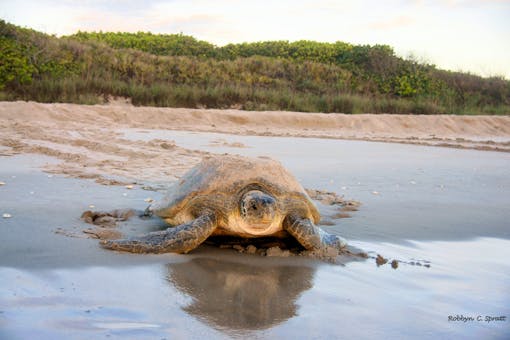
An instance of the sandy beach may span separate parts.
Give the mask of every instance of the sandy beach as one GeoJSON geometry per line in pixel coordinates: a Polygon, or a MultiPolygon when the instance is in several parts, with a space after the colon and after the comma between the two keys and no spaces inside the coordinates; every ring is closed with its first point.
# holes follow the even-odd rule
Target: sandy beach
{"type": "Polygon", "coordinates": [[[510,232],[508,228],[510,196],[510,122],[508,117],[330,115],[294,113],[142,108],[119,102],[102,106],[1,102],[0,107],[0,282],[0,338],[78,339],[107,337],[113,339],[153,339],[310,338],[327,339],[347,337],[376,338],[478,338],[507,339],[509,334],[510,298],[510,232]],[[368,258],[340,256],[335,264],[303,256],[265,256],[204,244],[188,254],[139,255],[101,249],[91,224],[80,217],[85,210],[108,211],[131,208],[136,213],[110,230],[130,236],[166,228],[161,220],[138,217],[151,201],[161,199],[167,186],[204,157],[213,153],[271,157],[280,161],[305,188],[331,191],[340,197],[361,202],[361,207],[338,218],[337,207],[315,200],[321,216],[321,228],[347,239],[350,246],[368,253],[368,258]]]}

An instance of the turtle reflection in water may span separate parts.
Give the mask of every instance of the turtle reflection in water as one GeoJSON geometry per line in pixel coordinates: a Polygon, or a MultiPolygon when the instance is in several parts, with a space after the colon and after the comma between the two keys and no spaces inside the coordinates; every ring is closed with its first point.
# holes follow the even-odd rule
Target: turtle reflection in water
{"type": "Polygon", "coordinates": [[[188,262],[168,265],[169,274],[168,279],[178,290],[194,299],[191,304],[182,308],[185,312],[216,327],[223,329],[238,330],[245,329],[250,330],[265,329],[285,321],[295,316],[297,311],[296,300],[303,292],[311,288],[315,269],[311,267],[303,266],[285,265],[269,266],[266,262],[260,265],[238,262],[223,261],[207,258],[195,258],[188,262]]]}
{"type": "Polygon", "coordinates": [[[284,238],[292,235],[306,250],[337,254],[346,247],[346,241],[340,237],[326,232],[316,226],[320,219],[320,214],[306,192],[297,180],[278,162],[268,158],[250,158],[224,155],[206,158],[189,172],[169,190],[168,194],[161,202],[151,205],[145,213],[157,215],[173,226],[163,231],[156,231],[139,237],[117,240],[101,240],[101,246],[109,249],[141,253],[162,253],[167,252],[186,253],[196,248],[211,236],[233,236],[245,238],[275,237],[284,238]]]}

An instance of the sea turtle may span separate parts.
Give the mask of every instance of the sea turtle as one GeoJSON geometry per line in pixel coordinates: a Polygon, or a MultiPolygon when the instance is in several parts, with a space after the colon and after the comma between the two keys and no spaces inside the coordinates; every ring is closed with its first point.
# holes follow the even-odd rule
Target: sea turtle
{"type": "Polygon", "coordinates": [[[251,158],[227,155],[208,157],[192,169],[170,188],[166,197],[162,200],[148,207],[146,213],[155,214],[174,226],[162,231],[151,232],[143,236],[117,240],[104,240],[100,242],[104,248],[139,253],[163,253],[167,252],[186,253],[196,248],[210,236],[222,235],[246,238],[253,238],[269,236],[278,237],[294,237],[305,249],[313,251],[339,251],[347,245],[343,238],[328,233],[316,226],[320,219],[320,214],[306,192],[293,175],[278,162],[267,157],[251,158]]]}

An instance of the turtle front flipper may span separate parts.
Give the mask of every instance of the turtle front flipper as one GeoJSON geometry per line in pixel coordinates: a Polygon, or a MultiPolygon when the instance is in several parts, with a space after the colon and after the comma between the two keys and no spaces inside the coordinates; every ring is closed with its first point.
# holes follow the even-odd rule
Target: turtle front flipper
{"type": "Polygon", "coordinates": [[[196,248],[212,234],[217,225],[216,215],[212,213],[201,216],[187,223],[161,231],[152,232],[142,236],[116,240],[104,240],[100,241],[100,245],[107,249],[138,253],[165,253],[169,252],[180,253],[186,253],[196,248]]]}
{"type": "Polygon", "coordinates": [[[316,250],[325,249],[329,247],[341,250],[346,247],[347,243],[346,240],[338,236],[330,234],[318,227],[308,218],[301,218],[293,216],[287,216],[284,221],[283,224],[284,229],[296,239],[302,246],[308,250],[316,250]]]}

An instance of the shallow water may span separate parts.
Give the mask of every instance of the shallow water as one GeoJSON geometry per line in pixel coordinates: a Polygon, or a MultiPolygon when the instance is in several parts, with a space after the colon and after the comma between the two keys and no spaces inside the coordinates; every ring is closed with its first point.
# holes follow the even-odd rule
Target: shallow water
{"type": "MultiPolygon", "coordinates": [[[[111,338],[215,338],[238,337],[267,338],[335,338],[353,336],[368,338],[414,337],[423,338],[507,338],[510,334],[510,208],[510,155],[498,153],[392,144],[299,138],[233,136],[169,131],[141,132],[125,131],[128,138],[158,138],[175,140],[178,145],[208,151],[270,156],[281,160],[301,181],[305,187],[335,191],[364,203],[349,219],[336,220],[335,226],[325,226],[329,231],[346,237],[352,245],[387,258],[422,264],[416,265],[401,263],[396,270],[388,264],[378,267],[373,259],[334,265],[297,257],[267,258],[204,246],[188,255],[145,256],[110,252],[99,248],[96,240],[66,237],[53,232],[60,227],[78,232],[85,227],[78,217],[93,204],[96,210],[123,208],[144,209],[146,197],[158,198],[160,194],[138,189],[99,185],[91,181],[49,176],[37,170],[42,162],[54,160],[37,156],[0,157],[0,180],[7,184],[0,187],[0,214],[10,213],[13,217],[0,220],[0,338],[86,338],[107,336],[111,338]],[[245,144],[246,148],[209,145],[218,138],[245,144]],[[507,316],[506,321],[485,322],[485,316],[507,316]],[[462,317],[473,317],[475,321],[463,321],[462,317]],[[447,321],[458,316],[461,321],[447,321]]],[[[136,230],[149,230],[150,222],[134,219],[126,224],[136,230]]]]}

